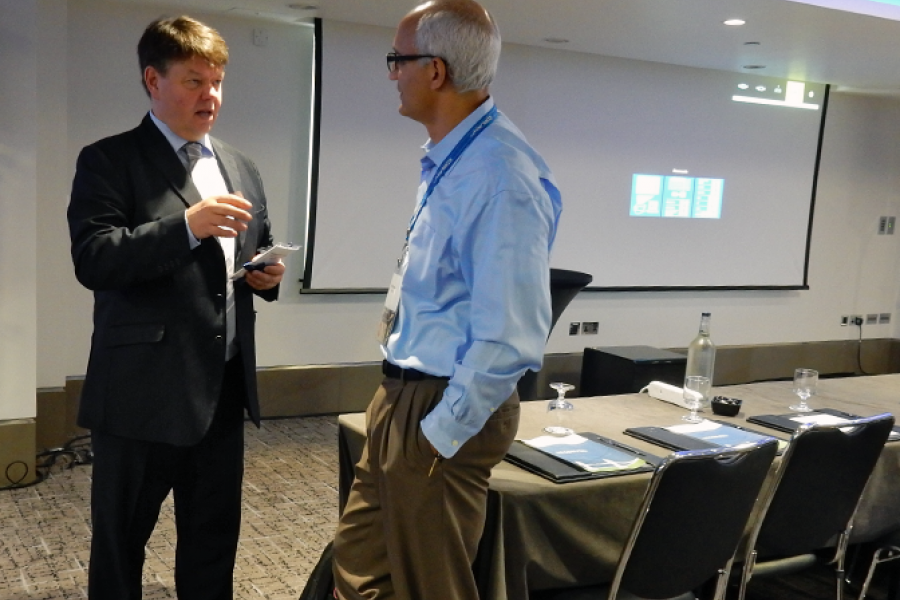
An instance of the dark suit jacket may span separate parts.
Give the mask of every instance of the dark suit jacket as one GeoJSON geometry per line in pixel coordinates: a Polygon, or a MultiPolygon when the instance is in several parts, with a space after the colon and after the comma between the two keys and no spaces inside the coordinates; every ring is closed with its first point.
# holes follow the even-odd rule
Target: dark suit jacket
{"type": "MultiPolygon", "coordinates": [[[[225,260],[219,241],[209,237],[191,251],[184,214],[186,208],[202,199],[176,153],[148,115],[136,129],[102,140],[84,148],[79,155],[68,212],[72,256],[78,281],[94,292],[94,328],[90,358],[81,398],[78,422],[82,427],[128,438],[182,445],[197,444],[210,426],[219,398],[225,363],[225,260]]],[[[272,242],[262,181],[252,160],[216,139],[212,141],[228,190],[241,192],[253,205],[250,227],[237,238],[235,264],[240,265],[272,242]]],[[[235,282],[236,322],[246,384],[246,405],[252,419],[259,425],[259,409],[256,388],[253,291],[242,279],[235,282]]],[[[278,288],[257,294],[269,301],[277,299],[278,288]]]]}

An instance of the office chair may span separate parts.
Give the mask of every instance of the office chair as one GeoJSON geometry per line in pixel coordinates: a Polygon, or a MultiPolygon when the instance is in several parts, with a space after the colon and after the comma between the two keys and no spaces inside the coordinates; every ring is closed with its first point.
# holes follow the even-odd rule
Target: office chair
{"type": "Polygon", "coordinates": [[[764,500],[757,523],[751,532],[744,553],[735,560],[741,565],[738,599],[744,600],[748,583],[753,576],[776,576],[801,570],[818,562],[815,551],[826,547],[829,541],[837,537],[835,553],[831,561],[835,566],[837,600],[843,599],[844,560],[856,507],[894,423],[893,415],[885,414],[854,420],[841,426],[804,424],[794,434],[783,456],[774,483],[764,500]]]}
{"type": "MultiPolygon", "coordinates": [[[[592,275],[585,273],[569,270],[550,268],[550,284],[552,317],[550,331],[552,331],[562,313],[575,296],[592,281],[592,275]]],[[[528,370],[520,379],[517,385],[520,400],[533,400],[538,397],[537,384],[537,372],[528,370]]]]}
{"type": "Polygon", "coordinates": [[[636,519],[618,562],[613,582],[609,585],[530,593],[530,598],[538,600],[614,600],[663,599],[694,600],[693,591],[715,579],[715,599],[724,598],[730,566],[749,517],[777,450],[777,440],[766,438],[755,444],[737,448],[676,452],[665,458],[655,470],[636,519]]]}

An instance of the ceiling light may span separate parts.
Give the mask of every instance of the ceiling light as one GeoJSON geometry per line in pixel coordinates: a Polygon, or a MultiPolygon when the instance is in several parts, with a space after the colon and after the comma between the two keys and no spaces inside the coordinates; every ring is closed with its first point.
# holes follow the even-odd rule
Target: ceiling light
{"type": "Polygon", "coordinates": [[[296,10],[302,10],[306,11],[317,10],[318,6],[313,4],[297,3],[292,3],[287,5],[287,7],[296,10]]]}
{"type": "Polygon", "coordinates": [[[745,24],[746,22],[742,19],[729,19],[724,21],[724,24],[730,26],[741,26],[745,24]]]}
{"type": "Polygon", "coordinates": [[[748,46],[752,45],[756,46],[760,45],[760,42],[756,41],[747,41],[749,42],[744,42],[744,45],[748,45],[748,46]]]}
{"type": "Polygon", "coordinates": [[[544,42],[552,44],[564,44],[569,43],[569,39],[557,37],[547,37],[542,39],[544,42]]]}
{"type": "Polygon", "coordinates": [[[761,69],[765,69],[767,67],[764,65],[756,65],[750,64],[752,65],[745,65],[741,68],[751,70],[761,69]]]}

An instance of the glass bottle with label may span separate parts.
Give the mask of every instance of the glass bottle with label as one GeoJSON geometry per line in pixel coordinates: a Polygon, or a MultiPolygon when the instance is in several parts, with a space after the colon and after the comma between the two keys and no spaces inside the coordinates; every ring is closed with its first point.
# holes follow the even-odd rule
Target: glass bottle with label
{"type": "MultiPolygon", "coordinates": [[[[706,378],[709,383],[707,387],[711,387],[713,380],[716,347],[710,336],[710,325],[711,313],[702,313],[699,331],[697,335],[689,344],[685,376],[701,376],[706,378]]],[[[706,388],[703,392],[703,405],[708,407],[710,400],[710,390],[706,388]]]]}

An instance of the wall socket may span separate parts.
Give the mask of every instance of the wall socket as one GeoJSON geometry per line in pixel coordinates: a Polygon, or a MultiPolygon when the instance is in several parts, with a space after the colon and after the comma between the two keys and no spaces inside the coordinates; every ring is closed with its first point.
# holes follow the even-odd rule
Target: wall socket
{"type": "Polygon", "coordinates": [[[859,326],[864,325],[879,325],[890,324],[891,320],[891,313],[869,313],[865,315],[842,315],[840,319],[840,326],[854,325],[859,326]]]}
{"type": "Polygon", "coordinates": [[[581,322],[570,322],[569,329],[569,336],[579,335],[581,327],[581,322]]]}
{"type": "Polygon", "coordinates": [[[586,335],[598,334],[599,328],[599,322],[582,322],[582,333],[586,335]]]}
{"type": "Polygon", "coordinates": [[[878,229],[878,235],[893,235],[895,227],[895,217],[891,216],[883,216],[879,218],[878,229]]]}

